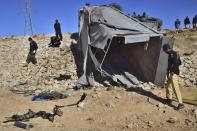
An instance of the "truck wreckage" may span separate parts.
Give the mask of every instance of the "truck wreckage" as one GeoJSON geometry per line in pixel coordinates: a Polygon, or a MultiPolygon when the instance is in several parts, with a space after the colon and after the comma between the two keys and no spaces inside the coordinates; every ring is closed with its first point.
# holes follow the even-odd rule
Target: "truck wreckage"
{"type": "Polygon", "coordinates": [[[151,82],[157,85],[163,86],[165,81],[168,57],[162,50],[162,45],[167,43],[173,46],[174,39],[165,36],[159,32],[155,29],[147,25],[135,18],[125,15],[121,12],[113,7],[103,6],[86,6],[79,11],[79,41],[80,47],[83,53],[84,58],[83,69],[83,75],[79,79],[76,86],[78,88],[85,86],[93,86],[94,74],[95,70],[100,72],[101,76],[110,78],[114,81],[122,84],[128,87],[135,87],[141,82],[151,82]]]}

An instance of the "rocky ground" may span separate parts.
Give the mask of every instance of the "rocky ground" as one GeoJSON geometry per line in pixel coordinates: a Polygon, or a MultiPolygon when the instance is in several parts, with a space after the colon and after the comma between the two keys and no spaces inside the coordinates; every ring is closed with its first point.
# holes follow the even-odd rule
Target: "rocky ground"
{"type": "MultiPolygon", "coordinates": [[[[25,113],[30,108],[36,111],[42,110],[51,111],[54,105],[62,105],[74,103],[79,99],[82,92],[86,92],[88,95],[81,108],[72,107],[68,107],[61,109],[64,113],[62,117],[56,117],[54,123],[49,122],[40,118],[31,120],[27,123],[34,124],[33,130],[91,130],[106,131],[110,130],[114,131],[125,130],[134,130],[138,131],[145,130],[158,130],[171,131],[178,130],[182,131],[189,130],[196,130],[197,126],[197,106],[186,104],[186,109],[179,111],[174,110],[174,107],[168,106],[161,103],[162,98],[165,98],[165,90],[150,83],[145,83],[141,86],[144,90],[126,90],[121,87],[115,87],[111,90],[96,82],[96,86],[90,90],[73,91],[72,89],[79,76],[82,72],[82,58],[81,53],[77,44],[71,40],[69,34],[64,34],[64,39],[60,48],[48,48],[47,45],[50,41],[50,35],[35,35],[33,38],[37,41],[39,48],[37,55],[38,64],[35,66],[31,64],[27,67],[22,67],[24,66],[29,47],[27,37],[6,37],[0,39],[0,98],[0,107],[0,130],[20,130],[12,125],[14,123],[2,123],[6,117],[10,116],[16,113],[21,114],[25,113]],[[69,98],[61,100],[34,102],[30,101],[32,96],[25,96],[23,95],[29,92],[35,94],[47,90],[53,90],[61,92],[67,92],[71,94],[69,98]],[[16,94],[16,91],[20,91],[21,94],[16,94]]],[[[171,30],[167,35],[175,37],[175,49],[179,51],[183,64],[181,67],[181,75],[180,83],[181,87],[188,89],[189,92],[195,92],[197,88],[197,31],[186,31],[177,33],[171,30]]],[[[176,102],[172,103],[176,106],[176,102]]]]}

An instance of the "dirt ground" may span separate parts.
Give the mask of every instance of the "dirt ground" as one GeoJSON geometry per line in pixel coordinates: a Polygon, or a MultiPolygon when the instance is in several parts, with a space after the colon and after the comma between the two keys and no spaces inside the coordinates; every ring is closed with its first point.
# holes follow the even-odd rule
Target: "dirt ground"
{"type": "Polygon", "coordinates": [[[0,90],[0,106],[1,104],[0,113],[1,114],[0,121],[0,130],[5,131],[22,130],[13,126],[13,122],[9,123],[2,123],[5,119],[5,117],[8,117],[14,114],[21,114],[26,113],[28,109],[32,109],[34,111],[39,111],[43,110],[46,111],[51,112],[54,105],[65,105],[75,103],[79,99],[82,92],[86,92],[88,95],[84,102],[84,107],[79,109],[76,107],[68,107],[62,108],[63,113],[63,117],[55,117],[55,121],[52,123],[45,119],[46,120],[39,118],[31,119],[28,123],[35,127],[30,130],[49,131],[88,131],[86,130],[95,131],[118,131],[123,130],[127,131],[131,130],[138,131],[152,130],[156,131],[160,130],[165,131],[176,131],[174,130],[183,131],[195,131],[197,127],[197,122],[196,115],[192,114],[192,110],[197,108],[196,106],[188,105],[186,103],[186,108],[180,111],[176,111],[173,107],[165,106],[159,102],[160,97],[164,97],[165,91],[163,90],[155,90],[151,93],[147,91],[126,91],[121,88],[116,88],[110,91],[107,91],[103,88],[94,88],[96,89],[81,91],[68,91],[72,95],[65,99],[60,100],[46,101],[41,101],[35,102],[31,101],[31,97],[26,97],[22,95],[16,94],[6,90],[0,90]],[[176,123],[171,123],[167,122],[172,116],[176,118],[176,123]],[[149,97],[145,96],[148,95],[149,97]]]}

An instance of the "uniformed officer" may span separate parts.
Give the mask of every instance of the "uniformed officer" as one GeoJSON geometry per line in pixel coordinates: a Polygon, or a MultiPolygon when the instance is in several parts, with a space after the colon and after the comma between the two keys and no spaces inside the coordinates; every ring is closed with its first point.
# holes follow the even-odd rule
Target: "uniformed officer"
{"type": "Polygon", "coordinates": [[[181,94],[179,87],[178,81],[179,77],[178,76],[180,71],[179,70],[179,66],[181,65],[181,61],[179,55],[172,49],[171,48],[169,44],[165,44],[163,47],[163,49],[169,56],[168,60],[167,77],[168,79],[166,89],[166,95],[167,99],[165,99],[166,104],[171,104],[172,100],[172,96],[173,92],[174,92],[177,98],[179,103],[177,109],[178,110],[183,109],[181,108],[185,108],[184,107],[181,94]]]}

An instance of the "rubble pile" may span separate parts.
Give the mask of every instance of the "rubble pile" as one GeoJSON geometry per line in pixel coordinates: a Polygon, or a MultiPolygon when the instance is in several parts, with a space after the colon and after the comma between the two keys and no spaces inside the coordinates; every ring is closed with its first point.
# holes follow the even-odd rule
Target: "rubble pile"
{"type": "Polygon", "coordinates": [[[181,87],[197,87],[197,31],[195,30],[183,30],[183,31],[178,33],[174,32],[173,32],[174,34],[173,35],[175,39],[175,43],[174,47],[177,52],[178,50],[178,52],[180,56],[182,61],[182,65],[180,67],[180,81],[181,87]]]}
{"type": "Polygon", "coordinates": [[[197,52],[194,52],[190,55],[186,55],[182,56],[182,64],[180,68],[180,83],[182,86],[183,87],[193,87],[197,86],[197,52]]]}

